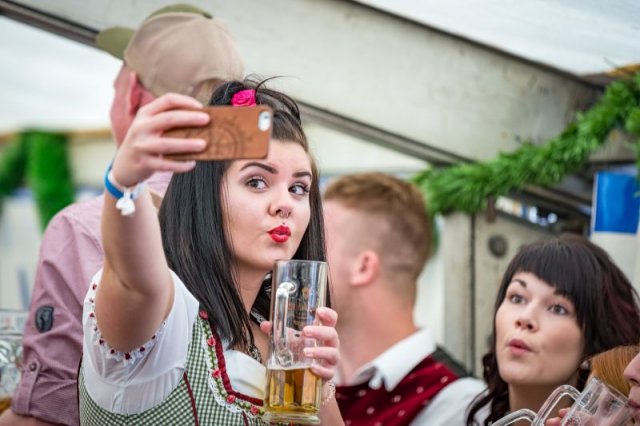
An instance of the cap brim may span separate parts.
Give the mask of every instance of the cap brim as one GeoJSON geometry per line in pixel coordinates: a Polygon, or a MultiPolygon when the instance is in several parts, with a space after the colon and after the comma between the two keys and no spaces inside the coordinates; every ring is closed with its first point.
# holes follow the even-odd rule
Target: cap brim
{"type": "Polygon", "coordinates": [[[148,19],[158,15],[169,13],[191,13],[203,16],[207,18],[214,18],[211,14],[204,10],[192,5],[188,4],[172,4],[159,9],[149,15],[146,19],[148,19]]]}
{"type": "Polygon", "coordinates": [[[111,27],[100,32],[96,37],[95,43],[98,48],[122,60],[124,57],[124,52],[130,41],[134,33],[134,30],[126,27],[111,27]]]}

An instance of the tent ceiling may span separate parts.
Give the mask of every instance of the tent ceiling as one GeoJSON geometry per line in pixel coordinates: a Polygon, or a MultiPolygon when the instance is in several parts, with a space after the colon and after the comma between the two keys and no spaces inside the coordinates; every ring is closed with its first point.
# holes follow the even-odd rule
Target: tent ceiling
{"type": "Polygon", "coordinates": [[[618,67],[640,64],[640,2],[636,0],[580,0],[520,0],[516,2],[511,0],[455,1],[427,0],[355,0],[361,3],[458,36],[543,64],[580,76],[602,73],[618,67]]]}
{"type": "Polygon", "coordinates": [[[0,102],[0,133],[31,127],[66,130],[105,128],[109,126],[109,108],[113,93],[111,83],[121,64],[118,60],[89,47],[70,40],[17,22],[0,16],[0,57],[5,58],[0,69],[0,91],[2,95],[0,102]]]}
{"type": "MultiPolygon", "coordinates": [[[[394,7],[372,0],[353,2],[338,0],[271,0],[262,3],[251,0],[189,0],[224,18],[236,39],[249,71],[265,75],[286,75],[279,85],[303,103],[307,117],[339,131],[430,161],[444,164],[462,160],[481,160],[494,157],[498,152],[515,150],[524,139],[539,143],[559,133],[578,111],[587,108],[599,96],[601,88],[573,75],[607,70],[594,65],[608,61],[623,65],[638,61],[637,50],[629,42],[638,39],[638,20],[628,23],[636,10],[630,0],[599,5],[594,1],[587,2],[579,15],[568,0],[511,2],[488,0],[481,2],[396,1],[394,7]],[[555,27],[570,29],[573,37],[549,39],[555,27]],[[444,24],[459,21],[468,31],[444,24]],[[431,15],[415,5],[419,3],[430,6],[431,15]],[[546,46],[549,50],[545,55],[531,55],[546,46]],[[601,20],[595,19],[596,10],[602,12],[601,20]],[[484,25],[473,25],[471,16],[484,25]],[[600,37],[605,41],[599,44],[592,39],[600,37]],[[448,4],[465,5],[454,9],[448,4]],[[548,59],[563,58],[564,63],[548,59]],[[538,12],[540,20],[530,17],[538,12]]],[[[51,53],[44,41],[23,41],[21,36],[5,33],[9,21],[0,18],[0,46],[3,56],[12,61],[17,72],[7,78],[0,74],[0,86],[10,81],[15,89],[0,87],[1,92],[12,94],[0,101],[3,117],[9,117],[22,105],[41,121],[51,117],[56,109],[69,121],[89,110],[82,101],[95,95],[103,118],[112,94],[96,92],[109,89],[111,84],[96,80],[83,86],[83,80],[105,74],[110,82],[117,66],[106,54],[82,48],[93,57],[73,54],[67,58],[51,53]],[[53,105],[39,110],[26,104],[27,90],[15,82],[32,72],[44,83],[34,93],[43,94],[53,86],[67,88],[53,94],[53,105]],[[57,82],[57,65],[18,63],[20,57],[38,57],[54,56],[69,82],[57,82]],[[61,109],[76,106],[76,111],[61,109]]],[[[36,0],[0,0],[0,13],[90,44],[96,31],[111,25],[136,25],[152,11],[173,0],[131,2],[123,0],[59,0],[47,3],[36,0]]],[[[567,191],[586,201],[591,195],[571,186],[567,191]]],[[[35,100],[45,106],[49,101],[35,100]]]]}
{"type": "MultiPolygon", "coordinates": [[[[558,73],[447,35],[356,3],[334,0],[271,0],[267,3],[248,0],[237,0],[233,2],[192,0],[197,4],[223,17],[236,38],[250,74],[289,76],[281,80],[281,86],[327,121],[349,131],[355,129],[362,134],[377,134],[373,142],[408,150],[428,161],[448,162],[464,159],[491,159],[497,152],[514,150],[522,140],[544,141],[561,131],[577,110],[586,108],[599,93],[594,87],[564,73],[558,73]]],[[[110,25],[136,25],[154,9],[170,2],[165,0],[140,2],[117,0],[59,0],[51,3],[34,0],[0,0],[0,11],[21,8],[32,24],[43,25],[38,16],[62,23],[59,29],[71,37],[85,36],[110,25]]]]}

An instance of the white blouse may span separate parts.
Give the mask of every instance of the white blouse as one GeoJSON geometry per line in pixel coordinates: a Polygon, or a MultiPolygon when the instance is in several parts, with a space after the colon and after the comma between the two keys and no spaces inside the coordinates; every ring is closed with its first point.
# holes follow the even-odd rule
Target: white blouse
{"type": "MultiPolygon", "coordinates": [[[[191,340],[193,327],[199,313],[199,304],[177,275],[171,272],[175,289],[173,306],[165,321],[150,341],[136,350],[126,353],[115,351],[102,338],[95,319],[94,308],[95,291],[101,280],[102,269],[93,278],[83,305],[83,358],[82,365],[86,389],[93,400],[103,409],[120,414],[133,414],[142,412],[159,404],[166,398],[180,382],[187,362],[188,348],[191,340]]],[[[228,342],[223,341],[226,370],[234,390],[254,398],[263,399],[265,384],[265,367],[244,352],[228,349],[228,342]]]]}

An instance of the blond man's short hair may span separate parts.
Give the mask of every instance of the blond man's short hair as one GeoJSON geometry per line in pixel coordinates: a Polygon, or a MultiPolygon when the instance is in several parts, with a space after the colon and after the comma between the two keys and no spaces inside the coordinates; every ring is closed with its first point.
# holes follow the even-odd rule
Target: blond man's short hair
{"type": "Polygon", "coordinates": [[[349,209],[356,211],[368,219],[367,224],[376,226],[363,226],[363,239],[377,241],[377,249],[387,267],[397,268],[409,273],[414,278],[418,277],[431,253],[432,239],[432,224],[423,195],[417,187],[413,184],[388,174],[374,172],[348,175],[336,179],[329,183],[324,193],[324,200],[336,202],[349,209]]]}

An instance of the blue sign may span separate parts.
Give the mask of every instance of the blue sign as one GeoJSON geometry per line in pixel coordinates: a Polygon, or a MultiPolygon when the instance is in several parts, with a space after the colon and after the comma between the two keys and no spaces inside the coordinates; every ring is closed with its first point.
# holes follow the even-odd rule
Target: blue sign
{"type": "Polygon", "coordinates": [[[640,188],[635,175],[618,172],[602,171],[596,173],[594,200],[594,208],[592,222],[592,232],[615,232],[636,234],[638,225],[640,206],[640,188]]]}

